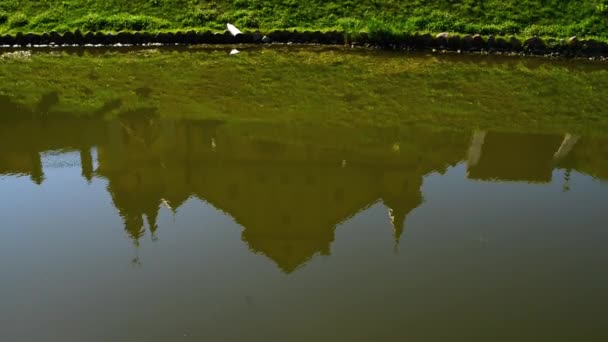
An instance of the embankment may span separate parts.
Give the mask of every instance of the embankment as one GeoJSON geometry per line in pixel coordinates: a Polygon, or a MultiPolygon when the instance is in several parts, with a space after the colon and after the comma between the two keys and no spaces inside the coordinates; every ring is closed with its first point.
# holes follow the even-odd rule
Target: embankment
{"type": "Polygon", "coordinates": [[[184,31],[155,33],[143,32],[121,32],[117,33],[83,32],[77,30],[60,33],[54,31],[47,33],[27,33],[7,34],[0,36],[0,48],[8,49],[36,47],[75,46],[134,46],[159,45],[239,44],[302,44],[343,45],[386,48],[397,50],[424,50],[523,54],[574,57],[587,57],[601,59],[608,57],[608,43],[592,39],[580,39],[573,37],[567,39],[543,39],[539,37],[520,39],[514,36],[476,35],[464,35],[441,33],[434,36],[430,34],[407,34],[384,36],[371,35],[365,32],[350,34],[339,31],[296,31],[280,30],[264,33],[257,31],[232,36],[229,32],[215,33],[211,31],[184,31]]]}

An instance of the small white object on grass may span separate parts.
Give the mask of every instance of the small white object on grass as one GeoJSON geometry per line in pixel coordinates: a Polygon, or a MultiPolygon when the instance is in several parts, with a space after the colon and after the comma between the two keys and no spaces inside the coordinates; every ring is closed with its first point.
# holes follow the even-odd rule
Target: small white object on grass
{"type": "Polygon", "coordinates": [[[236,49],[232,49],[229,54],[230,55],[234,55],[240,53],[240,51],[236,49]]]}
{"type": "Polygon", "coordinates": [[[242,34],[242,32],[237,28],[233,25],[229,23],[226,24],[228,25],[226,25],[229,32],[234,36],[236,36],[242,34]]]}

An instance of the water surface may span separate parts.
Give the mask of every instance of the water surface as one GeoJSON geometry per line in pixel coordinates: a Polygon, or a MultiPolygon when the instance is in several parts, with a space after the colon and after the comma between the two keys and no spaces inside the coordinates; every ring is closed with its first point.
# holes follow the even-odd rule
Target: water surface
{"type": "MultiPolygon", "coordinates": [[[[243,74],[206,65],[234,63],[224,52],[154,52],[160,56],[147,64],[135,55],[62,56],[74,63],[73,76],[92,65],[133,68],[111,76],[103,72],[78,84],[68,82],[68,69],[59,61],[52,72],[64,76],[5,84],[0,97],[0,243],[0,338],[4,341],[203,341],[321,341],[570,340],[603,341],[608,334],[605,324],[608,251],[608,136],[601,132],[607,111],[594,96],[607,90],[601,87],[606,70],[599,66],[516,60],[473,63],[427,56],[346,54],[336,57],[335,52],[263,51],[237,56],[243,74]],[[555,91],[529,103],[528,93],[482,83],[468,91],[451,88],[462,80],[446,79],[444,96],[430,95],[438,71],[452,68],[464,79],[482,73],[501,81],[501,74],[528,88],[541,79],[574,81],[577,88],[567,93],[565,84],[546,85],[555,91]],[[291,62],[296,74],[281,73],[252,91],[232,91],[215,82],[260,76],[260,61],[281,71],[291,62]],[[199,82],[184,76],[165,79],[166,84],[140,84],[139,68],[168,68],[187,76],[194,64],[214,75],[199,82]],[[301,95],[315,89],[300,79],[319,76],[336,67],[313,98],[301,95]],[[376,88],[382,84],[400,84],[404,77],[425,78],[429,81],[412,94],[410,86],[376,88]],[[347,69],[369,70],[368,79],[350,79],[347,69]],[[395,73],[380,61],[410,69],[395,73]],[[177,98],[178,92],[187,91],[200,97],[177,98]],[[537,63],[538,76],[524,63],[537,63]],[[103,91],[109,78],[116,84],[103,91]],[[500,112],[514,115],[491,119],[500,112]],[[411,65],[426,65],[422,71],[411,65]]],[[[18,78],[6,65],[41,70],[55,55],[35,55],[29,59],[0,63],[5,80],[18,78]]]]}

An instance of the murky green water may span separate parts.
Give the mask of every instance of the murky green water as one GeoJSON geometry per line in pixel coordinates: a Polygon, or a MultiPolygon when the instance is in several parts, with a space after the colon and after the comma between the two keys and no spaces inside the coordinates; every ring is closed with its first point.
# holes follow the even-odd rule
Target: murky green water
{"type": "Polygon", "coordinates": [[[247,50],[233,57],[222,50],[148,51],[78,56],[62,53],[1,57],[0,64],[0,329],[1,341],[474,341],[603,341],[608,335],[605,314],[608,284],[608,154],[607,69],[605,65],[482,57],[467,61],[453,56],[426,56],[299,49],[247,50]]]}

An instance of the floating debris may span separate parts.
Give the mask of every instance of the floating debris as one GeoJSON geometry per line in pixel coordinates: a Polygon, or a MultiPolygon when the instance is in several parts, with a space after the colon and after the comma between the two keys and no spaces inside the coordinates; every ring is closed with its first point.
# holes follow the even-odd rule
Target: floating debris
{"type": "Polygon", "coordinates": [[[392,151],[396,153],[399,153],[400,151],[400,144],[397,142],[392,145],[392,151]]]}

